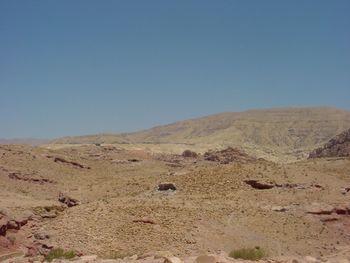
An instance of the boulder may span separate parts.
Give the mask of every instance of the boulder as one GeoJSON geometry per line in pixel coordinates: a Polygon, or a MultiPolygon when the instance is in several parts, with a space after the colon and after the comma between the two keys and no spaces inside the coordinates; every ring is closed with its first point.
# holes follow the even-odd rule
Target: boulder
{"type": "Polygon", "coordinates": [[[177,189],[174,183],[170,183],[166,182],[167,183],[160,183],[158,186],[158,191],[165,191],[169,190],[173,191],[177,190],[177,189]]]}
{"type": "Polygon", "coordinates": [[[197,158],[198,156],[199,155],[195,152],[190,150],[185,150],[182,154],[183,157],[188,158],[197,158]]]}

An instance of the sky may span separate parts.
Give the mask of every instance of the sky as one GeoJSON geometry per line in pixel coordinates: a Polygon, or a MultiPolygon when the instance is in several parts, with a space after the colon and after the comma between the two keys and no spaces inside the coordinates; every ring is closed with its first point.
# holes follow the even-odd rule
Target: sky
{"type": "Polygon", "coordinates": [[[262,108],[297,106],[331,106],[350,110],[350,0],[284,0],[223,0],[217,1],[195,0],[138,0],[113,1],[109,0],[94,1],[84,0],[0,0],[0,138],[17,138],[21,137],[50,138],[106,132],[121,132],[134,131],[172,122],[222,112],[262,108]]]}

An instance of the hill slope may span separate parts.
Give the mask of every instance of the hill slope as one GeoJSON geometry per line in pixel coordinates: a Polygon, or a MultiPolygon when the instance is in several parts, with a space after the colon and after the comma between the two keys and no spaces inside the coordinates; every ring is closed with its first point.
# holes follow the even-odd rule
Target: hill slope
{"type": "MultiPolygon", "coordinates": [[[[338,134],[350,127],[350,112],[334,108],[321,107],[317,108],[282,108],[223,113],[191,120],[182,121],[138,132],[122,134],[101,134],[97,135],[63,138],[52,142],[57,143],[79,144],[84,143],[109,143],[138,144],[143,143],[152,144],[191,144],[193,149],[199,149],[222,148],[228,146],[242,148],[249,153],[259,157],[264,157],[269,159],[284,158],[306,157],[309,152],[325,143],[338,134]]],[[[185,147],[192,148],[188,145],[185,147]]]]}
{"type": "Polygon", "coordinates": [[[346,157],[350,156],[350,129],[349,129],[338,135],[332,139],[322,147],[319,148],[310,153],[309,158],[333,157],[346,157]]]}

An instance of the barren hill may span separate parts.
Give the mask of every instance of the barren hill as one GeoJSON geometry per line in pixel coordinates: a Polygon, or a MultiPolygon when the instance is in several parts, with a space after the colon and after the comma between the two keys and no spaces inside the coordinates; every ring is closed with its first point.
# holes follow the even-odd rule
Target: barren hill
{"type": "Polygon", "coordinates": [[[316,108],[282,108],[258,110],[253,110],[242,112],[228,112],[200,118],[178,122],[138,132],[119,134],[103,134],[64,138],[53,141],[52,143],[65,144],[103,143],[110,144],[136,144],[159,145],[166,144],[165,150],[171,150],[172,146],[179,150],[190,148],[202,152],[209,149],[219,149],[229,146],[241,148],[257,157],[262,157],[273,160],[292,160],[297,158],[306,157],[309,152],[325,143],[338,134],[350,127],[350,112],[334,108],[320,107],[316,108]]]}
{"type": "Polygon", "coordinates": [[[42,139],[30,138],[22,138],[8,139],[4,139],[0,138],[0,144],[18,144],[33,145],[33,146],[45,144],[49,142],[49,140],[42,139]]]}
{"type": "Polygon", "coordinates": [[[327,143],[322,147],[316,149],[312,152],[310,153],[309,158],[331,157],[346,157],[350,156],[350,129],[349,129],[340,134],[333,138],[327,143]]]}

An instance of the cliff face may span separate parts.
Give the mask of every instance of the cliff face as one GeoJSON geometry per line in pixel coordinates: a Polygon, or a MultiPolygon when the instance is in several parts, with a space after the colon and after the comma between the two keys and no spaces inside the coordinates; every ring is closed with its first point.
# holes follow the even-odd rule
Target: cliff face
{"type": "Polygon", "coordinates": [[[338,135],[332,139],[322,147],[316,149],[310,153],[309,158],[333,157],[349,157],[350,155],[350,129],[349,129],[338,135]]]}

